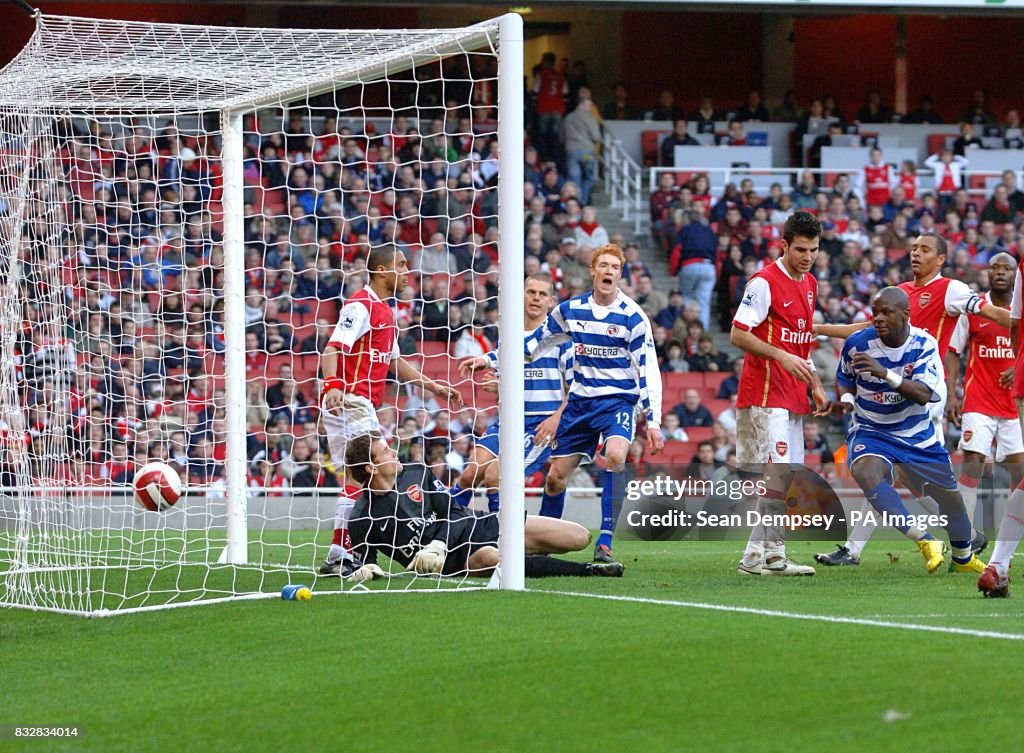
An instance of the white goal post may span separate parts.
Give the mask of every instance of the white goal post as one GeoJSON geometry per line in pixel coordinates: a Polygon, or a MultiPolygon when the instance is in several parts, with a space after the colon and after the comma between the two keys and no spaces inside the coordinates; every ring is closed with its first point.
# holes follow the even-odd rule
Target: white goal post
{"type": "MultiPolygon", "coordinates": [[[[289,183],[282,189],[265,180],[267,131],[316,144],[332,117],[339,143],[323,157],[306,154],[310,177],[374,171],[370,161],[345,162],[346,139],[391,155],[391,181],[406,167],[395,146],[408,137],[467,145],[429,161],[422,151],[414,153],[416,176],[440,170],[440,203],[462,191],[469,205],[464,224],[479,224],[466,241],[473,270],[485,247],[493,247],[495,261],[489,272],[452,273],[483,312],[483,279],[497,288],[498,336],[505,344],[522,339],[524,235],[523,182],[524,103],[522,18],[512,13],[462,29],[366,30],[235,28],[116,21],[36,14],[36,30],[24,50],[0,72],[0,578],[0,605],[95,615],[277,595],[282,583],[311,581],[333,516],[333,498],[304,497],[297,491],[252,490],[252,361],[300,363],[315,372],[314,357],[248,345],[254,322],[251,311],[253,203],[284,190],[276,220],[282,232],[265,247],[286,261],[312,248],[308,261],[325,280],[336,270],[347,293],[361,265],[345,239],[303,238],[303,227],[325,221],[347,229],[367,222],[373,247],[373,209],[333,214],[320,203],[346,191],[309,181],[317,216],[307,222],[290,191],[295,160],[279,159],[289,183]],[[136,422],[103,446],[136,446],[121,437],[148,433],[146,414],[193,420],[191,406],[209,379],[209,408],[197,410],[210,439],[204,467],[214,467],[215,447],[222,446],[222,468],[189,486],[181,504],[169,513],[150,513],[134,506],[129,489],[112,474],[83,488],[74,442],[91,451],[88,416],[104,414],[106,425],[136,422]],[[188,314],[182,309],[181,352],[187,370],[195,349],[204,351],[177,384],[165,357],[157,366],[159,392],[111,382],[148,378],[147,361],[140,354],[113,377],[94,361],[128,352],[126,328],[110,326],[112,314],[145,299],[162,337],[174,296],[178,305],[201,299],[206,339],[193,345],[188,314]],[[119,169],[136,170],[134,145],[170,134],[174,141],[170,156],[150,145],[146,160],[167,167],[180,189],[170,209],[159,187],[148,206],[143,178],[127,189],[118,184],[119,169]],[[86,422],[84,431],[74,411],[79,377],[101,393],[77,408],[86,422]],[[182,283],[173,297],[144,283],[150,273],[182,283]],[[191,185],[183,178],[194,159],[218,177],[191,185]],[[188,261],[196,226],[205,233],[194,269],[188,261]],[[322,255],[338,247],[340,270],[320,269],[322,255]],[[292,133],[283,123],[293,112],[302,111],[306,130],[292,133]],[[86,178],[74,151],[84,146],[94,149],[86,178]],[[123,300],[110,293],[109,275],[119,275],[128,294],[123,300]],[[488,156],[476,154],[476,140],[501,146],[488,156]],[[481,178],[481,165],[492,162],[497,186],[481,178]],[[83,347],[92,347],[93,376],[83,364],[83,347]],[[115,398],[129,407],[123,417],[109,408],[115,398]],[[411,130],[400,134],[393,125],[407,117],[411,130]],[[129,229],[113,241],[122,213],[129,229]],[[425,100],[427,90],[440,92],[439,102],[425,100]],[[204,284],[187,288],[194,272],[204,284]],[[157,216],[146,231],[145,211],[157,216]],[[307,531],[319,542],[300,540],[307,531]]],[[[524,589],[523,453],[501,453],[501,589],[524,589]]],[[[523,380],[508,378],[499,381],[500,441],[505,449],[523,446],[523,380]]],[[[390,242],[406,219],[434,229],[457,222],[440,210],[428,212],[423,179],[417,178],[415,213],[402,215],[399,201],[381,221],[390,242]]],[[[501,374],[523,374],[523,352],[516,346],[498,349],[501,374]]],[[[391,589],[441,588],[444,577],[390,578],[391,589]]],[[[284,273],[265,265],[254,271],[285,286],[274,300],[295,307],[284,273]]],[[[319,324],[322,297],[294,330],[319,324]]],[[[374,203],[394,199],[395,188],[369,188],[374,203]]],[[[138,354],[147,349],[148,330],[133,328],[138,354]]],[[[113,474],[126,466],[114,457],[96,465],[113,474]]],[[[259,327],[278,326],[264,302],[259,327]]],[[[482,587],[466,577],[448,579],[458,588],[482,587]]],[[[291,263],[287,279],[313,276],[291,263]]],[[[436,342],[422,323],[418,343],[436,342]]],[[[353,590],[335,579],[326,592],[353,590]]]]}

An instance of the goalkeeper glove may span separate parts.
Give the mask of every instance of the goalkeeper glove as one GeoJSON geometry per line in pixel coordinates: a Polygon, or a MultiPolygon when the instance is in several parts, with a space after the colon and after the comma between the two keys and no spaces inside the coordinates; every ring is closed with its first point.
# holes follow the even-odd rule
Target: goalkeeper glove
{"type": "Polygon", "coordinates": [[[407,569],[413,570],[417,573],[421,574],[440,573],[444,565],[446,554],[446,546],[444,542],[440,540],[434,540],[425,546],[414,556],[407,569]]]}
{"type": "Polygon", "coordinates": [[[348,577],[348,582],[354,585],[370,581],[376,578],[382,578],[386,575],[382,569],[377,565],[372,563],[363,566],[352,572],[348,577]]]}

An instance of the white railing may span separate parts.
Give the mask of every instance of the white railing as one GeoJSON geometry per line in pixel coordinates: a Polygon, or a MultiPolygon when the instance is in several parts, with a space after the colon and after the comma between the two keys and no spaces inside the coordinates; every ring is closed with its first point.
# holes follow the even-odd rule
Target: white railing
{"type": "Polygon", "coordinates": [[[622,211],[622,221],[633,222],[635,235],[645,233],[642,223],[646,220],[649,192],[645,192],[643,169],[622,147],[622,142],[605,129],[601,160],[604,176],[605,191],[609,196],[611,208],[622,211]]]}

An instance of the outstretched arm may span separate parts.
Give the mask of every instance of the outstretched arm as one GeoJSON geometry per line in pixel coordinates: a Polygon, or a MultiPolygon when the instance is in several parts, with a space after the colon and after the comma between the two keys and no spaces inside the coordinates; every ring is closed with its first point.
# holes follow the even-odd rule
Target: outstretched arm
{"type": "Polygon", "coordinates": [[[815,336],[819,335],[844,339],[857,332],[872,326],[871,320],[852,324],[813,324],[812,331],[815,336]]]}

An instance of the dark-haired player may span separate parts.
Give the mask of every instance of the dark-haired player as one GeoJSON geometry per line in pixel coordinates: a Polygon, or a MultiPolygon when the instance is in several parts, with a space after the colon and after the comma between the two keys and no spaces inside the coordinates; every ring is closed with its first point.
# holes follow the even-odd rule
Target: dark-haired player
{"type": "MultiPolygon", "coordinates": [[[[368,284],[350,297],[341,309],[338,322],[320,359],[323,382],[321,408],[332,460],[337,466],[341,466],[346,456],[346,444],[353,436],[379,430],[376,412],[383,400],[385,384],[392,370],[400,382],[416,381],[440,398],[461,406],[461,395],[450,386],[427,377],[399,355],[394,313],[387,300],[406,288],[409,275],[408,263],[404,254],[393,245],[385,245],[372,250],[367,261],[368,284]]],[[[319,570],[322,575],[338,575],[351,560],[346,541],[348,516],[360,491],[358,486],[347,485],[339,497],[336,510],[333,540],[326,560],[319,570]]]]}
{"type": "MultiPolygon", "coordinates": [[[[790,476],[786,466],[803,462],[803,416],[811,411],[806,392],[810,385],[819,414],[828,410],[830,403],[809,358],[818,281],[810,271],[819,252],[821,224],[812,214],[802,211],[794,213],[783,226],[783,256],[754,275],[748,283],[731,328],[731,343],[746,352],[737,401],[737,459],[740,465],[764,467],[766,491],[757,503],[758,513],[777,516],[786,513],[786,492],[790,476]]],[[[737,571],[743,575],[813,576],[815,569],[787,558],[785,550],[785,527],[754,525],[737,571]]]]}

